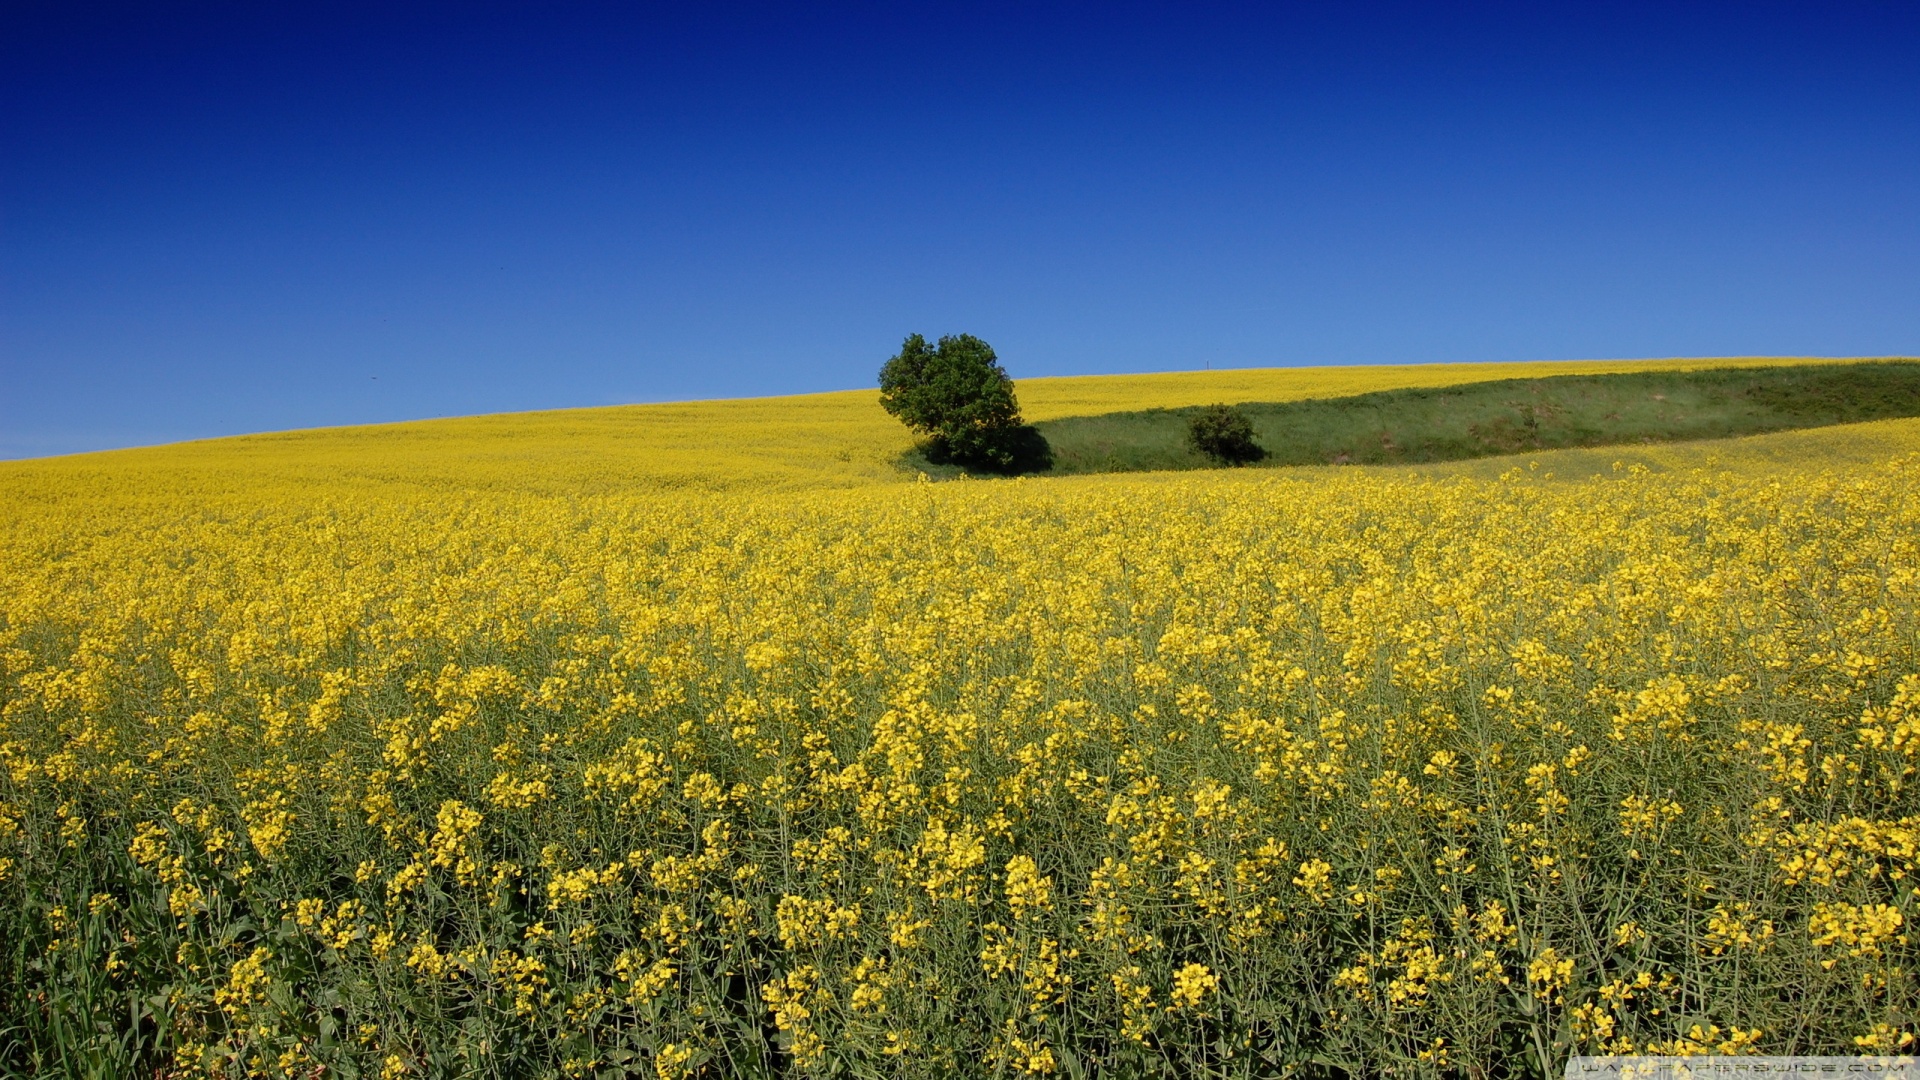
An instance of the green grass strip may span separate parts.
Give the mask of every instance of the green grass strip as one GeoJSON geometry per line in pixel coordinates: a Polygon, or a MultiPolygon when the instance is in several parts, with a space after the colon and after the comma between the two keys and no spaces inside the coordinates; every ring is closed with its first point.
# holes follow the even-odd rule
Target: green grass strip
{"type": "MultiPolygon", "coordinates": [[[[1721,438],[1881,419],[1920,416],[1920,362],[1870,363],[1569,376],[1493,381],[1440,388],[1392,390],[1339,398],[1241,404],[1266,455],[1255,467],[1336,464],[1430,463],[1544,450],[1721,438]]],[[[1198,407],[1136,411],[1057,419],[1036,425],[1053,449],[1052,475],[1216,467],[1186,444],[1188,424],[1198,407]]]]}

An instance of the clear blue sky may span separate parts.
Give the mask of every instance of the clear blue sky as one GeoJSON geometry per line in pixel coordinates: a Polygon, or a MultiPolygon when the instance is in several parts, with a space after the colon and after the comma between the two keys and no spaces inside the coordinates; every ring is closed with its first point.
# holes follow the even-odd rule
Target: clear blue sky
{"type": "Polygon", "coordinates": [[[0,8],[0,457],[30,456],[268,429],[636,401],[784,393],[866,386],[906,333],[975,333],[993,344],[1014,376],[1206,367],[1681,355],[1920,353],[1920,4],[1378,5],[887,5],[166,3],[126,6],[16,0],[0,8]]]}

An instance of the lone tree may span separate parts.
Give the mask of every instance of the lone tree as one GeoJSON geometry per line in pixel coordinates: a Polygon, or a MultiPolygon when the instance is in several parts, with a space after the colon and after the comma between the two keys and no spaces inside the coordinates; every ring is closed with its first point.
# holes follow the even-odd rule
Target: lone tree
{"type": "Polygon", "coordinates": [[[1254,440],[1251,422],[1240,409],[1224,404],[1207,406],[1191,418],[1188,434],[1189,445],[1216,463],[1238,465],[1260,460],[1266,453],[1254,440]]]}
{"type": "Polygon", "coordinates": [[[928,458],[1007,472],[1048,464],[1051,456],[1038,432],[1022,423],[1011,382],[989,344],[971,335],[942,336],[932,347],[920,333],[907,336],[899,354],[888,360],[880,371],[881,403],[886,410],[913,429],[928,436],[928,458]]]}

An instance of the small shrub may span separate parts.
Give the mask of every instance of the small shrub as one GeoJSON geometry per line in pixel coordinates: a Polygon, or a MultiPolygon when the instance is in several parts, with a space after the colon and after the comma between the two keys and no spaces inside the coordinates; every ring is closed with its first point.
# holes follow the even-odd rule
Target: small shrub
{"type": "Polygon", "coordinates": [[[1189,424],[1188,440],[1193,449],[1219,464],[1239,465],[1261,460],[1266,452],[1254,441],[1252,425],[1244,413],[1237,408],[1224,404],[1216,404],[1205,408],[1193,416],[1189,424]]]}

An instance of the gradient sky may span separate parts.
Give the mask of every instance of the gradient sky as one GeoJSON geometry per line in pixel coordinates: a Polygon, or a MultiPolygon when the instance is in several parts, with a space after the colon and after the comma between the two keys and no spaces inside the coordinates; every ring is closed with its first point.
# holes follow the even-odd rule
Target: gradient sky
{"type": "Polygon", "coordinates": [[[623,402],[786,393],[865,386],[907,332],[979,334],[1021,376],[1241,366],[1736,354],[1920,354],[1920,4],[1204,5],[888,5],[165,3],[125,6],[14,0],[0,7],[0,457],[31,456],[260,430],[623,402]]]}

